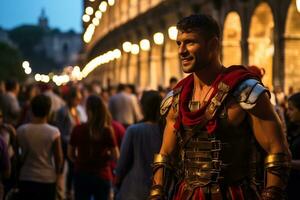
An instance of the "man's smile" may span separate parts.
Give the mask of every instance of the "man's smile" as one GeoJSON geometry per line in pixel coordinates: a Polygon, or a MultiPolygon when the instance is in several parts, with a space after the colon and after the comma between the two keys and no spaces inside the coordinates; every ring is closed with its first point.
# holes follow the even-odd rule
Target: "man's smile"
{"type": "Polygon", "coordinates": [[[193,59],[193,57],[184,57],[186,58],[181,58],[181,61],[183,65],[188,65],[193,59]]]}

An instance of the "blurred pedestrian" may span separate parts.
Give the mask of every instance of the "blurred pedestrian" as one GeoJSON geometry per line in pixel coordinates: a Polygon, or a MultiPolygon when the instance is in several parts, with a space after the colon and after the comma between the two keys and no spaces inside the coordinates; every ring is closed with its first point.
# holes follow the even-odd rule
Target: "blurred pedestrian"
{"type": "Polygon", "coordinates": [[[10,175],[10,161],[7,146],[3,139],[0,136],[0,200],[3,200],[4,196],[4,190],[3,181],[4,179],[9,177],[10,175]]]}
{"type": "Polygon", "coordinates": [[[135,105],[131,96],[132,95],[127,92],[126,91],[126,85],[122,84],[119,84],[118,89],[118,93],[111,97],[109,101],[109,109],[112,115],[113,119],[119,122],[126,128],[130,125],[136,122],[138,114],[136,112],[135,105]]]}
{"type": "Polygon", "coordinates": [[[31,122],[23,125],[17,129],[17,138],[20,150],[19,149],[20,157],[20,164],[19,187],[22,200],[55,200],[56,192],[56,185],[58,177],[61,175],[62,170],[63,158],[61,146],[60,133],[57,128],[47,123],[47,118],[50,112],[51,104],[50,98],[44,95],[38,95],[31,101],[31,110],[33,114],[33,118],[31,122]]]}
{"type": "Polygon", "coordinates": [[[291,123],[288,127],[288,134],[290,150],[292,154],[292,167],[289,179],[288,187],[287,188],[288,200],[298,200],[299,198],[300,175],[300,93],[296,93],[296,94],[291,95],[288,100],[288,108],[287,113],[289,120],[291,123]]]}
{"type": "Polygon", "coordinates": [[[138,96],[139,96],[136,89],[135,85],[131,84],[127,84],[125,87],[125,91],[129,94],[132,100],[134,109],[135,121],[136,122],[142,121],[143,117],[140,105],[138,96]]]}
{"type": "Polygon", "coordinates": [[[55,93],[53,87],[53,86],[48,83],[42,83],[40,86],[40,88],[41,92],[47,96],[51,99],[51,106],[50,113],[48,121],[51,123],[52,123],[56,116],[55,115],[61,107],[62,108],[65,104],[65,103],[61,96],[55,93]]]}
{"type": "Polygon", "coordinates": [[[167,92],[167,93],[171,91],[176,85],[178,83],[178,79],[177,78],[173,76],[173,78],[172,76],[169,80],[169,85],[166,90],[167,92]]]}
{"type": "MultiPolygon", "coordinates": [[[[112,120],[112,125],[114,133],[118,148],[119,149],[121,148],[121,144],[123,140],[125,133],[126,130],[124,126],[120,123],[114,120],[112,120]]],[[[115,171],[117,164],[118,163],[114,160],[112,160],[110,166],[111,164],[111,169],[113,177],[113,180],[117,179],[116,178],[115,171]]],[[[110,199],[114,199],[114,193],[113,189],[115,188],[111,188],[111,192],[110,197],[111,195],[110,199]]]]}
{"type": "Polygon", "coordinates": [[[70,142],[68,149],[68,155],[70,160],[74,162],[74,168],[75,178],[74,182],[75,196],[75,200],[90,200],[92,197],[96,200],[107,200],[109,196],[112,179],[112,174],[110,166],[110,162],[112,159],[117,160],[119,156],[119,153],[113,131],[110,115],[101,98],[95,95],[91,95],[87,100],[86,104],[86,108],[88,119],[87,123],[84,123],[75,127],[71,135],[70,142]]]}
{"type": "Polygon", "coordinates": [[[33,84],[31,85],[29,85],[26,87],[25,96],[24,102],[21,109],[21,112],[19,120],[18,125],[19,126],[26,123],[30,122],[32,118],[32,113],[30,111],[30,103],[33,98],[39,94],[39,90],[37,86],[33,84]]]}
{"type": "Polygon", "coordinates": [[[21,110],[18,99],[18,96],[20,89],[19,83],[15,80],[10,79],[5,82],[5,87],[6,91],[4,95],[2,96],[1,105],[3,113],[4,121],[4,122],[14,125],[12,126],[16,126],[18,122],[18,120],[20,113],[21,110]]]}
{"type": "Polygon", "coordinates": [[[14,127],[10,124],[6,123],[4,123],[3,118],[3,114],[1,108],[0,110],[0,137],[3,139],[6,144],[8,149],[9,157],[12,158],[15,154],[17,146],[16,145],[16,131],[14,127]]]}
{"type": "MultiPolygon", "coordinates": [[[[67,153],[67,149],[70,139],[71,132],[72,132],[74,127],[84,122],[84,117],[82,113],[79,109],[80,104],[82,99],[82,96],[80,90],[75,87],[71,87],[67,93],[66,96],[66,105],[59,109],[57,113],[55,114],[54,125],[56,125],[59,129],[61,133],[61,137],[64,159],[67,163],[66,182],[65,193],[66,199],[71,199],[72,197],[74,170],[73,162],[71,162],[68,158],[67,153]]],[[[59,190],[64,190],[63,188],[59,188],[59,190]]],[[[60,184],[63,186],[63,183],[60,184]]],[[[64,180],[60,181],[64,182],[64,180]]],[[[64,196],[64,194],[60,195],[64,196]]]]}
{"type": "Polygon", "coordinates": [[[10,177],[6,177],[6,178],[3,182],[4,186],[5,194],[11,189],[15,186],[17,179],[17,157],[16,153],[17,151],[16,132],[15,128],[10,124],[6,123],[4,123],[3,118],[3,114],[1,108],[0,110],[0,138],[2,138],[5,143],[7,147],[8,154],[11,166],[11,170],[10,177]]]}
{"type": "Polygon", "coordinates": [[[5,92],[5,82],[1,80],[0,81],[0,95],[1,99],[3,94],[4,96],[5,92]]]}
{"type": "Polygon", "coordinates": [[[130,199],[131,200],[142,200],[148,198],[151,184],[151,177],[152,173],[151,164],[155,153],[158,153],[162,142],[162,134],[161,134],[158,122],[159,118],[159,109],[162,98],[157,91],[147,91],[143,93],[141,100],[142,109],[144,116],[143,122],[132,125],[127,129],[121,148],[121,154],[118,162],[116,171],[117,175],[117,187],[119,187],[119,191],[117,195],[117,199],[124,200],[130,199]]]}

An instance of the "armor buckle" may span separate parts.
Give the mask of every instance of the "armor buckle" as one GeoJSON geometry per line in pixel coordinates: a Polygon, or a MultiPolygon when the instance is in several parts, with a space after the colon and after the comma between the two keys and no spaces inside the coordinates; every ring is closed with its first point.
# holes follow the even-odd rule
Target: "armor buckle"
{"type": "Polygon", "coordinates": [[[219,140],[211,140],[212,147],[212,151],[220,151],[221,149],[221,141],[219,140]]]}
{"type": "Polygon", "coordinates": [[[222,161],[218,160],[212,160],[212,168],[217,171],[221,171],[221,169],[222,161]]]}
{"type": "Polygon", "coordinates": [[[220,156],[219,157],[219,152],[215,151],[216,152],[212,152],[212,159],[214,160],[218,160],[220,156]]]}
{"type": "Polygon", "coordinates": [[[216,171],[213,171],[209,174],[211,174],[211,182],[216,183],[217,183],[219,179],[220,173],[216,171]]]}

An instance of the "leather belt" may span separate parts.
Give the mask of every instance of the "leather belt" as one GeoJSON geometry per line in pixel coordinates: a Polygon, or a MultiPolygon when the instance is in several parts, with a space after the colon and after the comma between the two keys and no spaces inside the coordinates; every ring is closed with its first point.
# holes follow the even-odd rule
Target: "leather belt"
{"type": "Polygon", "coordinates": [[[186,144],[186,148],[196,148],[200,150],[211,150],[213,145],[212,146],[212,142],[208,141],[196,141],[192,140],[190,141],[186,144]]]}
{"type": "Polygon", "coordinates": [[[203,159],[203,161],[210,161],[212,158],[211,152],[209,151],[205,151],[199,152],[191,150],[187,150],[186,152],[185,150],[185,158],[196,158],[203,159]]]}
{"type": "Polygon", "coordinates": [[[201,181],[201,179],[206,180],[208,180],[208,182],[217,183],[220,177],[220,172],[216,171],[211,171],[203,172],[191,170],[190,171],[186,170],[188,171],[185,171],[185,177],[190,180],[197,180],[201,181]]]}
{"type": "Polygon", "coordinates": [[[208,170],[212,170],[221,171],[221,168],[223,168],[227,166],[227,165],[222,163],[222,161],[218,160],[213,160],[209,162],[205,162],[189,160],[185,160],[184,164],[185,168],[189,169],[191,168],[195,168],[191,170],[195,170],[197,171],[208,170]]]}

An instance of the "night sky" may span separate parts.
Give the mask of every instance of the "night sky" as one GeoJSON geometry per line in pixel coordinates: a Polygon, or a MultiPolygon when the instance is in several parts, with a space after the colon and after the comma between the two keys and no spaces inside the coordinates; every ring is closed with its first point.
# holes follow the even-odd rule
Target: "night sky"
{"type": "Polygon", "coordinates": [[[75,30],[77,32],[82,32],[81,21],[83,1],[81,0],[0,0],[0,27],[7,29],[11,29],[21,25],[36,25],[38,22],[38,18],[41,14],[41,10],[44,8],[47,16],[50,28],[58,28],[63,31],[67,31],[71,29],[75,30]]]}

